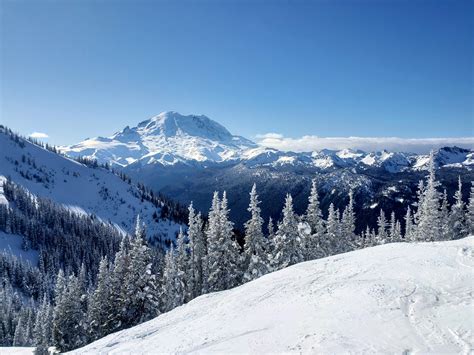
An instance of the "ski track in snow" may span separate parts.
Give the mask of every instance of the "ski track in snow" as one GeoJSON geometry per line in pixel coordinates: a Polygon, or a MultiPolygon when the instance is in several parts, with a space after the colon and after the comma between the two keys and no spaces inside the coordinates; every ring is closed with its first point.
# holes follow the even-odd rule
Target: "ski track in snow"
{"type": "Polygon", "coordinates": [[[205,295],[143,324],[108,336],[72,353],[84,354],[227,353],[352,353],[356,354],[377,353],[472,353],[474,326],[473,290],[474,236],[456,241],[431,243],[389,244],[299,264],[271,274],[231,290],[205,295]]]}

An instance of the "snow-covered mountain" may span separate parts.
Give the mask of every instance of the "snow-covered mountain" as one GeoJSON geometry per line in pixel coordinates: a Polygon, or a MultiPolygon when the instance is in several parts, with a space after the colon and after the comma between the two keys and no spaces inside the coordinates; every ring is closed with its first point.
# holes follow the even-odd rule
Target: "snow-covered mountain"
{"type": "Polygon", "coordinates": [[[94,214],[106,222],[111,222],[121,229],[128,232],[133,230],[135,220],[138,214],[146,222],[150,236],[160,239],[173,238],[179,228],[178,224],[170,220],[160,218],[160,208],[155,206],[150,201],[142,200],[140,191],[135,185],[130,184],[108,170],[101,168],[92,168],[43,148],[17,136],[13,136],[4,128],[0,126],[0,203],[7,203],[2,194],[1,186],[3,179],[7,177],[17,184],[22,186],[35,195],[48,198],[67,207],[73,211],[81,213],[94,214]]]}
{"type": "MultiPolygon", "coordinates": [[[[396,153],[384,151],[367,153],[359,150],[344,149],[339,151],[327,150],[305,153],[284,152],[273,149],[260,147],[255,143],[245,138],[233,135],[223,126],[203,115],[182,115],[176,112],[163,112],[156,116],[140,123],[134,128],[127,127],[111,136],[91,138],[77,144],[60,148],[64,153],[72,157],[82,156],[95,159],[102,163],[107,163],[123,167],[130,166],[136,169],[147,164],[169,166],[178,164],[193,165],[207,165],[215,163],[244,163],[250,166],[271,166],[277,168],[283,166],[293,166],[315,168],[326,170],[351,167],[370,168],[380,168],[393,173],[413,169],[426,169],[426,156],[409,153],[396,153]]],[[[455,147],[446,147],[436,151],[438,167],[474,167],[473,151],[455,147]]]]}
{"type": "MultiPolygon", "coordinates": [[[[411,203],[419,180],[426,174],[428,157],[424,155],[386,151],[374,152],[347,149],[339,150],[324,150],[302,153],[281,151],[260,146],[244,138],[234,136],[219,124],[204,116],[183,116],[175,112],[165,112],[132,128],[127,128],[110,137],[89,139],[76,145],[62,148],[63,152],[71,156],[83,156],[96,159],[100,162],[115,165],[136,180],[185,204],[193,201],[198,209],[205,212],[209,207],[213,190],[227,190],[230,199],[231,215],[239,226],[246,218],[247,199],[242,199],[256,182],[265,212],[264,218],[279,219],[284,196],[289,191],[295,199],[295,207],[300,214],[305,205],[311,178],[318,177],[321,190],[323,207],[327,208],[330,202],[334,202],[337,208],[346,204],[347,191],[351,188],[356,190],[358,212],[370,219],[377,214],[370,208],[375,202],[381,207],[395,211],[400,218],[407,203],[411,203]]],[[[474,178],[474,151],[456,147],[445,147],[435,151],[435,159],[439,177],[451,197],[456,186],[459,174],[466,187],[474,178]]]]}
{"type": "Polygon", "coordinates": [[[164,112],[148,120],[141,122],[134,128],[127,127],[108,138],[100,137],[88,139],[78,144],[68,147],[63,147],[62,151],[71,157],[84,156],[96,159],[100,162],[107,162],[113,165],[125,166],[133,163],[138,164],[152,164],[173,165],[179,163],[195,162],[206,163],[216,163],[238,159],[244,150],[256,147],[256,144],[242,137],[233,135],[221,125],[205,116],[198,116],[194,115],[184,116],[176,112],[164,112]]]}
{"type": "Polygon", "coordinates": [[[76,354],[187,353],[376,353],[470,353],[474,345],[474,310],[472,306],[474,254],[474,236],[462,240],[432,243],[404,244],[400,243],[384,245],[299,264],[270,274],[231,290],[205,295],[139,326],[112,334],[72,353],[76,354]]]}

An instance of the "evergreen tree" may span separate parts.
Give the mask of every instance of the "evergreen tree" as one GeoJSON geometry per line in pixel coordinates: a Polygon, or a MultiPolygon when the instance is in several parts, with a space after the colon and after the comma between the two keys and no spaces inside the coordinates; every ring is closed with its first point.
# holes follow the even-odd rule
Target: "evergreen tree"
{"type": "Polygon", "coordinates": [[[164,313],[175,308],[181,305],[182,296],[182,291],[180,288],[180,283],[178,279],[175,258],[175,252],[173,244],[171,244],[170,248],[167,252],[165,258],[165,264],[163,273],[162,290],[162,309],[164,313]]]}
{"type": "Polygon", "coordinates": [[[458,239],[463,237],[467,235],[466,216],[465,209],[465,205],[462,199],[462,184],[461,179],[459,176],[458,185],[458,189],[456,192],[454,197],[455,201],[451,208],[451,212],[449,216],[449,222],[450,239],[458,239]]]}
{"type": "Polygon", "coordinates": [[[268,239],[271,240],[273,239],[275,235],[275,231],[273,221],[271,217],[269,217],[269,219],[267,227],[268,235],[268,239]]]}
{"type": "Polygon", "coordinates": [[[224,191],[222,201],[219,200],[218,192],[215,192],[210,212],[207,231],[208,249],[207,263],[208,265],[208,287],[210,292],[228,289],[237,285],[240,277],[239,266],[239,254],[238,247],[233,239],[233,226],[228,217],[229,211],[227,205],[226,193],[224,191]]]}
{"type": "Polygon", "coordinates": [[[244,281],[250,281],[259,277],[269,272],[267,257],[265,251],[265,239],[262,231],[263,221],[260,215],[259,201],[256,189],[256,185],[254,184],[250,193],[250,200],[248,210],[251,215],[250,219],[245,223],[245,242],[244,253],[245,259],[244,268],[245,272],[244,277],[244,281]]]}
{"type": "Polygon", "coordinates": [[[354,209],[353,195],[353,191],[350,189],[349,196],[349,203],[344,210],[342,215],[341,226],[341,233],[340,248],[339,252],[346,252],[354,249],[355,237],[355,221],[356,221],[354,209]]]}
{"type": "Polygon", "coordinates": [[[450,215],[449,206],[446,189],[445,188],[442,197],[442,199],[440,213],[440,230],[441,238],[442,240],[446,240],[451,238],[450,223],[450,215]]]}
{"type": "Polygon", "coordinates": [[[317,184],[316,179],[313,179],[306,212],[303,219],[308,223],[311,229],[308,240],[305,241],[305,260],[312,260],[324,256],[323,250],[321,249],[320,244],[324,237],[325,231],[324,221],[322,215],[319,202],[317,184]]]}
{"type": "Polygon", "coordinates": [[[473,235],[474,235],[474,182],[471,182],[471,186],[470,193],[468,208],[467,215],[467,224],[468,234],[473,235]]]}
{"type": "Polygon", "coordinates": [[[270,216],[268,222],[267,226],[267,230],[268,234],[266,239],[265,248],[267,255],[267,259],[269,263],[269,268],[271,267],[270,266],[274,248],[275,236],[275,232],[273,220],[270,216]]]}
{"type": "Polygon", "coordinates": [[[275,248],[272,263],[274,269],[279,269],[295,264],[304,260],[304,258],[300,236],[298,232],[298,222],[297,217],[293,210],[293,203],[291,195],[287,194],[284,207],[282,212],[284,217],[278,226],[278,231],[275,240],[275,248]]]}
{"type": "Polygon", "coordinates": [[[13,341],[13,346],[19,347],[26,346],[27,344],[27,338],[25,326],[23,323],[24,321],[22,317],[19,317],[15,330],[13,341]]]}
{"type": "Polygon", "coordinates": [[[404,238],[405,236],[405,241],[412,241],[413,239],[413,220],[411,212],[410,206],[408,206],[407,211],[405,218],[405,233],[404,238]]]}
{"type": "Polygon", "coordinates": [[[191,202],[188,211],[189,211],[188,220],[188,236],[191,262],[190,265],[193,289],[189,298],[197,297],[203,293],[203,284],[204,272],[203,267],[205,267],[206,250],[206,246],[202,230],[203,224],[200,213],[196,214],[191,202]]]}
{"type": "Polygon", "coordinates": [[[175,254],[176,275],[177,287],[175,291],[176,293],[175,297],[177,300],[178,305],[182,305],[187,301],[189,301],[189,295],[193,288],[191,275],[189,275],[189,266],[190,262],[185,239],[185,236],[181,228],[179,234],[177,238],[177,246],[175,254]]]}
{"type": "Polygon", "coordinates": [[[223,280],[223,272],[221,263],[223,258],[222,245],[222,234],[219,217],[220,215],[220,202],[218,192],[214,192],[211,208],[208,215],[208,221],[206,235],[208,243],[207,260],[208,279],[207,283],[209,292],[218,291],[224,289],[223,280]]]}
{"type": "Polygon", "coordinates": [[[240,255],[240,249],[234,237],[233,228],[233,223],[229,219],[230,210],[228,208],[228,202],[226,192],[224,190],[221,202],[219,219],[222,233],[222,243],[225,260],[225,270],[224,274],[226,278],[226,285],[225,289],[231,288],[239,285],[243,276],[242,263],[242,259],[240,255]]]}
{"type": "Polygon", "coordinates": [[[390,241],[395,243],[401,241],[401,227],[400,222],[396,219],[395,212],[392,211],[391,216],[389,233],[390,241]]]}
{"type": "Polygon", "coordinates": [[[377,244],[383,244],[387,243],[387,239],[388,235],[387,232],[387,221],[385,215],[384,209],[380,209],[380,214],[377,220],[378,231],[377,236],[377,244]]]}
{"type": "Polygon", "coordinates": [[[45,295],[41,304],[36,314],[36,316],[33,331],[33,335],[34,343],[36,347],[36,353],[41,354],[47,354],[47,350],[50,345],[52,345],[52,336],[51,332],[52,328],[52,309],[45,295]]]}
{"type": "Polygon", "coordinates": [[[128,273],[130,261],[129,254],[130,243],[129,236],[127,235],[122,238],[120,245],[119,250],[115,255],[112,271],[110,277],[110,282],[112,291],[109,297],[109,304],[111,308],[115,310],[113,313],[109,314],[108,326],[110,327],[110,331],[113,332],[121,329],[125,326],[127,317],[127,302],[126,285],[124,281],[126,280],[128,273]]]}
{"type": "Polygon", "coordinates": [[[103,257],[100,262],[97,280],[97,285],[90,299],[88,312],[89,334],[91,340],[96,340],[110,333],[112,330],[108,323],[114,310],[109,304],[109,300],[113,291],[111,285],[109,271],[109,263],[107,257],[103,257]]]}
{"type": "Polygon", "coordinates": [[[158,306],[156,277],[152,271],[151,251],[147,244],[145,228],[141,222],[138,222],[134,237],[131,239],[129,254],[129,266],[125,275],[124,281],[125,321],[124,327],[129,327],[150,319],[157,315],[158,306]]]}
{"type": "Polygon", "coordinates": [[[439,191],[436,190],[439,184],[435,177],[434,154],[431,150],[429,164],[429,175],[427,180],[427,184],[421,195],[422,197],[420,202],[419,200],[419,205],[416,232],[416,239],[422,241],[435,241],[441,239],[439,191]]]}
{"type": "Polygon", "coordinates": [[[332,255],[339,252],[340,246],[340,223],[338,213],[335,209],[332,202],[329,207],[327,220],[326,223],[326,232],[325,239],[323,245],[324,252],[326,256],[332,255]]]}
{"type": "Polygon", "coordinates": [[[77,276],[72,275],[66,280],[60,271],[56,285],[56,305],[53,314],[53,338],[55,346],[62,351],[67,351],[81,346],[85,344],[84,316],[82,312],[81,297],[84,291],[81,287],[77,276]]]}

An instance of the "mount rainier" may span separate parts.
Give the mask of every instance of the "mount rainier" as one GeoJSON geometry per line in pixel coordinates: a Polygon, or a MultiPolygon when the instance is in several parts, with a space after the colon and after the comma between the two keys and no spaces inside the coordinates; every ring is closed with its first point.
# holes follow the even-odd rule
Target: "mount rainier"
{"type": "MultiPolygon", "coordinates": [[[[267,213],[264,218],[271,216],[278,218],[285,195],[289,191],[294,197],[296,211],[301,212],[309,192],[310,180],[316,177],[321,190],[323,210],[333,201],[337,207],[345,205],[349,189],[354,189],[359,213],[362,223],[375,223],[374,207],[395,210],[400,219],[403,213],[402,207],[414,199],[417,182],[426,175],[428,156],[421,154],[381,151],[369,152],[348,149],[338,150],[323,150],[312,152],[286,152],[263,147],[245,138],[233,135],[223,126],[205,116],[190,115],[185,116],[175,112],[164,112],[131,128],[127,127],[111,136],[91,138],[77,144],[61,148],[62,152],[72,157],[88,157],[121,169],[129,176],[183,203],[193,201],[198,210],[207,211],[213,190],[227,190],[231,209],[231,217],[240,225],[245,218],[246,202],[240,197],[249,191],[253,183],[257,183],[262,199],[262,209],[267,213]]],[[[435,162],[440,180],[451,196],[456,187],[458,175],[462,177],[467,192],[470,182],[474,180],[474,150],[456,147],[446,147],[435,150],[435,162]]]]}
{"type": "MultiPolygon", "coordinates": [[[[185,116],[173,111],[168,111],[141,122],[134,128],[127,127],[109,137],[89,138],[75,145],[62,147],[62,151],[72,157],[82,156],[95,159],[99,162],[123,167],[150,164],[166,166],[181,164],[189,165],[245,162],[247,166],[266,165],[276,167],[286,165],[312,166],[323,170],[338,168],[359,166],[364,167],[381,167],[390,172],[397,172],[409,169],[426,169],[427,156],[410,153],[397,153],[384,151],[367,153],[359,150],[344,149],[339,151],[331,150],[324,150],[306,153],[283,152],[275,149],[260,147],[255,143],[243,137],[232,135],[225,127],[203,115],[191,115],[185,116]]],[[[438,150],[437,165],[441,167],[474,167],[474,154],[471,150],[454,147],[450,148],[446,147],[438,150]]]]}

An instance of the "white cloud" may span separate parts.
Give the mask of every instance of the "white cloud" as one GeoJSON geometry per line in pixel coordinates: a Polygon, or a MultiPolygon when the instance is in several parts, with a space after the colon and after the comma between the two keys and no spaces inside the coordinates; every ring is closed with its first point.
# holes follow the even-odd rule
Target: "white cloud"
{"type": "Polygon", "coordinates": [[[29,137],[34,138],[39,138],[37,139],[45,138],[49,138],[49,137],[46,133],[38,132],[34,132],[30,134],[29,137]]]}
{"type": "Polygon", "coordinates": [[[280,139],[284,138],[284,136],[280,134],[276,133],[268,133],[264,134],[257,134],[256,137],[258,139],[272,139],[272,138],[276,139],[280,139]]]}
{"type": "Polygon", "coordinates": [[[263,146],[285,151],[306,152],[324,149],[329,149],[338,150],[347,148],[354,149],[358,149],[369,152],[372,151],[377,151],[385,149],[391,151],[421,153],[426,153],[433,149],[448,146],[456,146],[465,148],[474,149],[474,137],[450,138],[409,138],[387,137],[321,137],[309,135],[298,138],[291,138],[275,133],[269,133],[265,134],[260,134],[256,136],[258,144],[263,146]]]}

